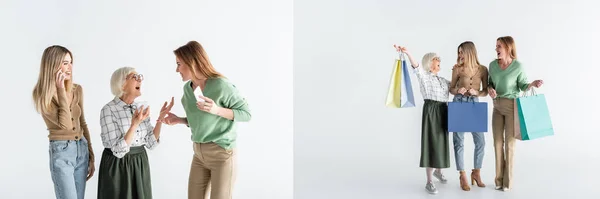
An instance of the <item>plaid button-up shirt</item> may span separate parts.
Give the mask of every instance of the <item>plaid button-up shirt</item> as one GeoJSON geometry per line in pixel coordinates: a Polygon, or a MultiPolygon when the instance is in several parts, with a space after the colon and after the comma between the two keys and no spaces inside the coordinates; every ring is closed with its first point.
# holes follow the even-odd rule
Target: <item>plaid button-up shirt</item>
{"type": "Polygon", "coordinates": [[[427,99],[442,102],[449,102],[449,93],[450,81],[444,78],[425,71],[420,68],[422,67],[418,67],[413,69],[414,73],[416,73],[417,79],[418,77],[420,87],[420,91],[423,97],[423,99],[427,99]]]}
{"type": "Polygon", "coordinates": [[[130,147],[143,146],[149,149],[153,149],[158,143],[158,138],[154,137],[153,130],[154,128],[150,121],[150,117],[146,118],[136,129],[132,142],[128,145],[125,141],[124,137],[130,127],[134,111],[142,105],[138,102],[134,102],[132,105],[127,104],[117,97],[104,106],[101,111],[100,119],[101,131],[101,136],[104,147],[111,149],[113,153],[116,157],[121,158],[129,152],[130,147]]]}

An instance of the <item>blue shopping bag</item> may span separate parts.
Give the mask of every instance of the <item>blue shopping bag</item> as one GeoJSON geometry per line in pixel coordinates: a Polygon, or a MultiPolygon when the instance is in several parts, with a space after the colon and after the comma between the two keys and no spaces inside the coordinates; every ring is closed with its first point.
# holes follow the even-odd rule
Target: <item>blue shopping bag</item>
{"type": "Polygon", "coordinates": [[[448,132],[488,132],[488,111],[487,102],[448,102],[448,132]]]}
{"type": "Polygon", "coordinates": [[[546,101],[545,95],[541,94],[536,94],[532,87],[533,95],[529,96],[523,96],[516,99],[516,105],[518,113],[519,128],[520,132],[518,131],[515,132],[515,138],[522,140],[531,140],[554,135],[554,131],[548,107],[546,101]]]}
{"type": "Polygon", "coordinates": [[[401,106],[402,108],[411,107],[415,107],[415,101],[412,87],[410,75],[407,66],[406,59],[402,59],[402,66],[401,97],[401,106]]]}

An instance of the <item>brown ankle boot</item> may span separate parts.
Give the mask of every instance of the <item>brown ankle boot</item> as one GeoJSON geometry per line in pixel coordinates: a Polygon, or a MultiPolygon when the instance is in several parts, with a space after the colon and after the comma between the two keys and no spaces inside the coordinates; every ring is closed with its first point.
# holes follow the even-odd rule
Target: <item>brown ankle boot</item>
{"type": "Polygon", "coordinates": [[[478,187],[485,187],[486,185],[482,182],[480,174],[480,169],[473,169],[471,175],[471,181],[473,186],[476,182],[478,187]]]}
{"type": "Polygon", "coordinates": [[[466,191],[470,191],[470,185],[469,187],[468,182],[465,171],[460,171],[460,178],[459,176],[460,181],[460,185],[462,189],[462,190],[466,191]]]}

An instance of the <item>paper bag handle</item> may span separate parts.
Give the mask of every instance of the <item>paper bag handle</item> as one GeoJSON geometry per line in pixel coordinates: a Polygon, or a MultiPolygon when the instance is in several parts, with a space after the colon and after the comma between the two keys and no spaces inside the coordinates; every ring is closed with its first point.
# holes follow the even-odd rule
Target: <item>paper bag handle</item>
{"type": "Polygon", "coordinates": [[[405,53],[401,52],[398,52],[398,58],[396,59],[403,61],[405,60],[405,53]]]}
{"type": "Polygon", "coordinates": [[[521,97],[525,97],[532,96],[538,95],[537,94],[534,87],[532,87],[531,86],[530,91],[524,91],[521,97]],[[529,93],[530,93],[530,95],[526,95],[529,93]]]}
{"type": "Polygon", "coordinates": [[[476,103],[474,99],[476,96],[471,96],[473,95],[469,96],[464,96],[464,95],[462,96],[467,98],[467,100],[465,101],[461,99],[459,102],[460,103],[476,103]],[[469,102],[470,101],[472,102],[469,102]]]}

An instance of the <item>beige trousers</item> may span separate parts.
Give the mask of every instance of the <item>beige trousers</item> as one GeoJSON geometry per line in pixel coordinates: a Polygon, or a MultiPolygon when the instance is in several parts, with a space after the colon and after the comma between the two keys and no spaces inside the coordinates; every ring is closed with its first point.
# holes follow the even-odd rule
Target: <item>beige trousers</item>
{"type": "Polygon", "coordinates": [[[492,127],[494,144],[496,173],[495,182],[496,186],[510,188],[512,184],[513,170],[513,163],[515,143],[516,140],[514,136],[514,99],[502,98],[498,98],[494,100],[494,106],[492,118],[492,127]]]}
{"type": "Polygon", "coordinates": [[[188,187],[188,199],[231,199],[232,197],[233,186],[235,182],[236,172],[236,164],[235,149],[227,150],[214,143],[194,143],[193,146],[194,153],[190,171],[188,187]]]}

